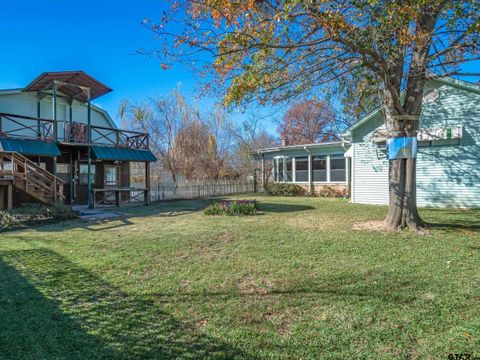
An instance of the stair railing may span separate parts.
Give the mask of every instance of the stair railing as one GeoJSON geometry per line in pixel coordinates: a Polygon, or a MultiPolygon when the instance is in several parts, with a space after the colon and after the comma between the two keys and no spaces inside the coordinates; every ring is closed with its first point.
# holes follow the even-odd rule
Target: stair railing
{"type": "Polygon", "coordinates": [[[65,197],[63,193],[64,183],[61,179],[48,172],[21,154],[14,152],[0,152],[0,177],[11,177],[15,180],[21,180],[25,182],[25,191],[39,191],[55,200],[64,201],[65,197]]]}

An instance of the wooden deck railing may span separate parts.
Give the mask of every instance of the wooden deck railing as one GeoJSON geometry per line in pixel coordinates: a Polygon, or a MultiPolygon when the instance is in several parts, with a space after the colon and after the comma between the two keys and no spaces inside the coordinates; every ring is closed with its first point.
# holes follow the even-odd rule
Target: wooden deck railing
{"type": "Polygon", "coordinates": [[[93,207],[95,208],[101,206],[113,206],[120,207],[129,204],[140,204],[142,203],[146,205],[150,203],[149,193],[149,189],[145,188],[106,188],[104,189],[92,189],[93,207]]]}
{"type": "MultiPolygon", "coordinates": [[[[61,142],[77,144],[88,144],[88,128],[87,124],[79,122],[71,122],[62,120],[56,121],[45,119],[4,113],[0,113],[0,137],[41,140],[52,141],[57,140],[61,142]],[[57,136],[54,135],[57,131],[57,136]]],[[[91,125],[91,145],[97,145],[132,148],[132,149],[149,149],[149,138],[148,133],[91,125]]]]}
{"type": "Polygon", "coordinates": [[[55,121],[51,120],[4,113],[0,113],[0,136],[5,137],[44,140],[54,140],[55,121]]]}
{"type": "Polygon", "coordinates": [[[64,201],[65,199],[63,192],[64,188],[64,182],[60,179],[42,168],[22,155],[14,152],[0,152],[0,179],[7,180],[12,180],[15,182],[21,182],[24,191],[28,193],[43,197],[47,201],[64,201]]]}

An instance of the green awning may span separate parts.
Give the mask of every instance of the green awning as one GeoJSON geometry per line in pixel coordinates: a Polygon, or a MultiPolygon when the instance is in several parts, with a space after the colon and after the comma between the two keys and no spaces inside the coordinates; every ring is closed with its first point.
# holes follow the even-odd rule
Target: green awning
{"type": "Polygon", "coordinates": [[[17,152],[21,154],[26,155],[46,156],[53,157],[60,156],[60,151],[56,143],[52,142],[36,140],[18,139],[4,138],[0,138],[0,150],[7,152],[17,152]]]}
{"type": "Polygon", "coordinates": [[[156,161],[156,158],[152,152],[148,150],[139,150],[127,148],[101,147],[103,146],[92,146],[92,158],[98,160],[105,160],[126,161],[147,162],[151,162],[156,161]]]}

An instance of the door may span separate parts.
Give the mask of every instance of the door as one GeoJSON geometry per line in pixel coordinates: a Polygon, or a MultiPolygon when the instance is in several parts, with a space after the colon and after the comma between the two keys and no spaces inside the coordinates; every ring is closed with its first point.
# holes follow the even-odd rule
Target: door
{"type": "MultiPolygon", "coordinates": [[[[119,187],[119,167],[115,165],[104,165],[104,181],[105,189],[113,189],[119,187]]],[[[112,191],[105,191],[105,204],[115,204],[117,201],[116,196],[117,196],[116,192],[112,191]]]]}
{"type": "Polygon", "coordinates": [[[118,188],[119,182],[119,167],[116,165],[105,165],[104,170],[104,178],[105,188],[118,188]]]}

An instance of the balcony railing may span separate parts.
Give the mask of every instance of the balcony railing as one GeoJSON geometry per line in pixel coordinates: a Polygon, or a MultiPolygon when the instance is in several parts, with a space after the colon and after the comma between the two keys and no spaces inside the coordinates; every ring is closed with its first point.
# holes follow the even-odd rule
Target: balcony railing
{"type": "MultiPolygon", "coordinates": [[[[86,123],[63,121],[57,121],[11,114],[0,113],[0,136],[5,137],[21,139],[31,139],[47,141],[55,141],[55,129],[57,133],[56,140],[64,143],[84,145],[88,145],[88,127],[86,123]]],[[[91,140],[90,145],[99,145],[115,147],[123,147],[135,149],[149,149],[149,139],[148,134],[134,131],[91,125],[91,140]]]]}

